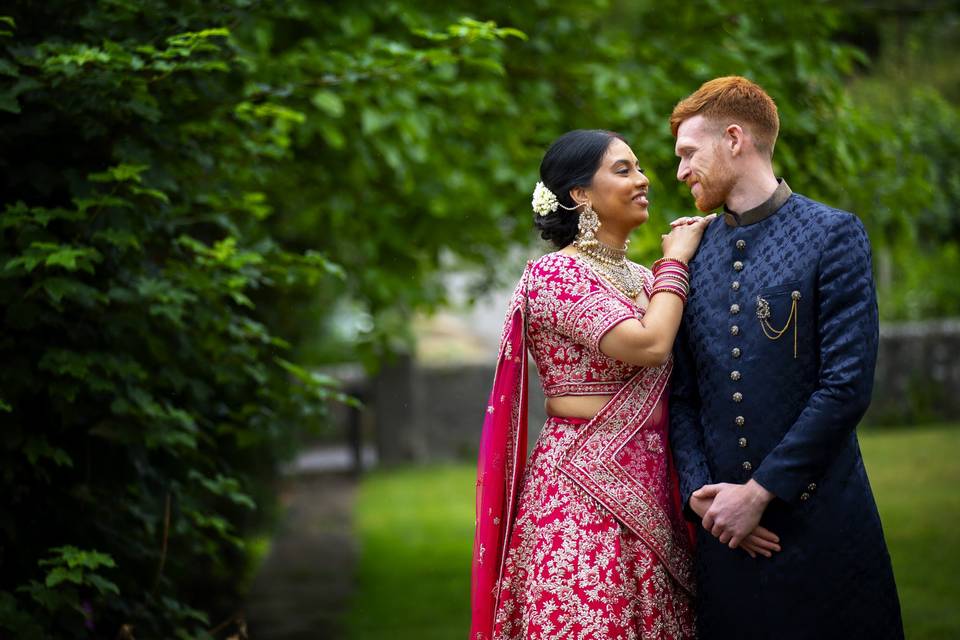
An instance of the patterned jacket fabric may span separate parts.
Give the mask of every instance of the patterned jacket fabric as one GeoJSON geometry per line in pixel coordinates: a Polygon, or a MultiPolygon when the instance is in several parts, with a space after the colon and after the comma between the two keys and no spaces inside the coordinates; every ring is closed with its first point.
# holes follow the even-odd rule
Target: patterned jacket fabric
{"type": "MultiPolygon", "coordinates": [[[[742,549],[731,550],[700,527],[697,540],[698,615],[702,639],[903,638],[900,607],[881,524],[854,430],[870,401],[878,341],[878,318],[869,242],[859,218],[794,193],[776,213],[748,225],[719,219],[709,226],[692,264],[691,294],[674,351],[675,369],[671,399],[671,439],[684,505],[699,486],[716,482],[744,483],[752,478],[775,494],[760,523],[780,536],[782,551],[769,558],[752,558],[742,549]]],[[[687,507],[687,517],[699,520],[687,507]]]]}

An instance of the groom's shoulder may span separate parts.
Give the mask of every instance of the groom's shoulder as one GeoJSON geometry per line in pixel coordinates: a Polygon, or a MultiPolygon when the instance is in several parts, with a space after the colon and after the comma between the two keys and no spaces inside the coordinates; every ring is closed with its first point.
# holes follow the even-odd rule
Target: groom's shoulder
{"type": "Polygon", "coordinates": [[[859,218],[853,213],[823,203],[798,193],[794,192],[785,205],[791,208],[789,217],[815,229],[825,234],[837,229],[864,227],[859,218]]]}

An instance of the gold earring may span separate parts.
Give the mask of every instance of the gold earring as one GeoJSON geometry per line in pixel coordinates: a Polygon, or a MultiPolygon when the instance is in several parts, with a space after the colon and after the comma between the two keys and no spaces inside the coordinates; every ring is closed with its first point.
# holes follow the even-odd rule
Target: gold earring
{"type": "Polygon", "coordinates": [[[578,223],[578,232],[574,244],[579,247],[591,248],[599,244],[595,234],[600,229],[600,221],[598,216],[592,208],[591,204],[587,202],[583,211],[580,213],[578,223]]]}

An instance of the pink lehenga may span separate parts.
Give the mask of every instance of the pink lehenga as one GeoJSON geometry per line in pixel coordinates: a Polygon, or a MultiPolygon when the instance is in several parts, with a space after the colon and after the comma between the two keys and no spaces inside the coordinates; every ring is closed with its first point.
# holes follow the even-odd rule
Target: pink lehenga
{"type": "MultiPolygon", "coordinates": [[[[501,640],[575,638],[579,640],[689,638],[695,635],[693,566],[689,530],[682,516],[668,442],[667,386],[672,364],[643,369],[605,357],[597,347],[604,334],[626,318],[642,318],[643,311],[576,258],[554,253],[528,264],[514,294],[504,326],[495,378],[483,428],[478,465],[476,527],[473,563],[471,640],[501,640]],[[615,394],[592,420],[549,418],[526,464],[527,408],[527,347],[535,359],[546,396],[615,394]]],[[[648,295],[652,278],[649,270],[642,269],[648,295]]]]}

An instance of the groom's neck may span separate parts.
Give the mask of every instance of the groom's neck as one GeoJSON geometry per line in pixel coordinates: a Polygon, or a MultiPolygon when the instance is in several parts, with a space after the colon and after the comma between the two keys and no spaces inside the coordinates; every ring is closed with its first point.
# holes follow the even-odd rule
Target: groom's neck
{"type": "Polygon", "coordinates": [[[771,197],[779,185],[769,162],[758,162],[744,168],[728,196],[725,204],[728,210],[738,213],[748,211],[760,205],[771,197]]]}

